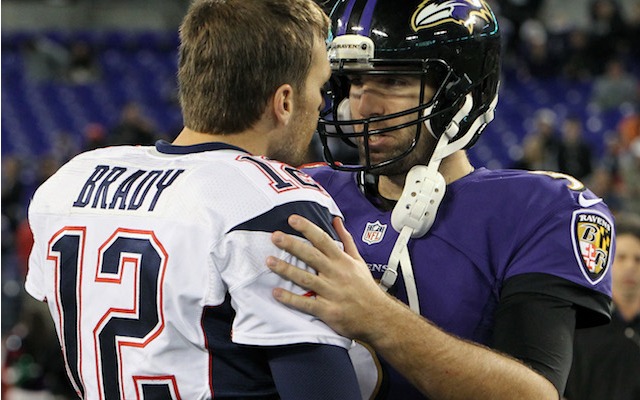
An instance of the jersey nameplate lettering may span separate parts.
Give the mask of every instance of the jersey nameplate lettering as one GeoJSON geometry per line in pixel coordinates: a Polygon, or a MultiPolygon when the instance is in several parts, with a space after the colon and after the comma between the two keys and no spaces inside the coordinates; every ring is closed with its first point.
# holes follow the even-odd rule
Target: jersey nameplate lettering
{"type": "Polygon", "coordinates": [[[83,208],[88,206],[92,208],[130,210],[138,210],[143,204],[147,204],[147,211],[153,211],[159,198],[165,189],[169,187],[184,170],[182,169],[154,170],[150,171],[140,170],[131,171],[127,168],[116,166],[98,165],[87,180],[74,203],[73,207],[83,208]]]}

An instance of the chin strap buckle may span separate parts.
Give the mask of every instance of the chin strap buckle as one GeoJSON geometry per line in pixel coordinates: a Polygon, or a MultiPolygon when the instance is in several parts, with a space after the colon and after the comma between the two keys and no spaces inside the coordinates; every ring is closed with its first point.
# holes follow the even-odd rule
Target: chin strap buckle
{"type": "Polygon", "coordinates": [[[429,167],[422,165],[416,165],[411,169],[407,175],[404,188],[401,196],[393,210],[391,218],[392,225],[396,231],[401,232],[404,227],[408,227],[412,229],[411,238],[416,238],[424,236],[434,223],[438,208],[443,198],[446,188],[446,183],[444,177],[438,172],[437,168],[429,167]]]}

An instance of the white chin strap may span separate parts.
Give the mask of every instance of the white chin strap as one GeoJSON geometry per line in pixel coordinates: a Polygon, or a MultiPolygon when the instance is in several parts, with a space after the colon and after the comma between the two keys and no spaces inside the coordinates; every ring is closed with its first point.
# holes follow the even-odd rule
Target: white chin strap
{"type": "MultiPolygon", "coordinates": [[[[433,156],[427,165],[416,165],[408,172],[402,194],[392,212],[391,221],[393,227],[399,234],[388,261],[387,267],[380,281],[380,286],[386,293],[395,283],[398,276],[397,267],[402,266],[401,270],[405,284],[410,308],[419,315],[420,311],[417,287],[407,246],[410,239],[424,236],[434,223],[439,206],[445,194],[446,184],[444,177],[438,171],[441,161],[447,156],[465,147],[475,135],[478,130],[482,128],[493,119],[495,107],[497,103],[497,94],[488,110],[474,121],[466,135],[454,142],[448,143],[458,134],[460,123],[469,113],[473,107],[473,98],[469,92],[466,97],[463,105],[438,140],[433,156]]],[[[434,132],[431,128],[430,120],[426,120],[425,125],[429,132],[434,132]]],[[[433,106],[424,110],[425,116],[430,114],[433,106]]]]}

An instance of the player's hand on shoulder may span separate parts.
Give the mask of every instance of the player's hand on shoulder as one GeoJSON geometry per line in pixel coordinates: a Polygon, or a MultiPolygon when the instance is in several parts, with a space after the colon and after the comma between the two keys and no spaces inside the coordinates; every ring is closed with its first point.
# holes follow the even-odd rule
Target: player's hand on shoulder
{"type": "Polygon", "coordinates": [[[275,257],[268,257],[267,264],[270,269],[281,276],[312,292],[307,296],[299,296],[280,288],[274,288],[274,296],[278,301],[304,312],[317,316],[339,333],[352,338],[362,338],[368,334],[369,324],[373,322],[376,307],[384,307],[389,298],[378,286],[372,277],[368,268],[356,249],[355,243],[339,218],[335,218],[333,224],[344,246],[344,252],[335,241],[321,229],[305,218],[293,215],[289,219],[290,225],[305,236],[310,243],[304,242],[281,232],[275,232],[272,238],[275,245],[300,259],[319,273],[314,274],[298,268],[275,257]]]}

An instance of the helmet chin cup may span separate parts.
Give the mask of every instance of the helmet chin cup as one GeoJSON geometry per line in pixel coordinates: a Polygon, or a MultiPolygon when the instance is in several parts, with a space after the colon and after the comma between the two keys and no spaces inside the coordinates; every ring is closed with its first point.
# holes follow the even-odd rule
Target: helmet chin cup
{"type": "Polygon", "coordinates": [[[438,172],[437,168],[430,168],[424,165],[416,165],[408,172],[402,194],[392,212],[391,221],[393,228],[400,233],[405,226],[411,228],[411,238],[419,238],[426,234],[434,223],[438,208],[443,198],[446,188],[446,183],[444,177],[438,172]]]}

